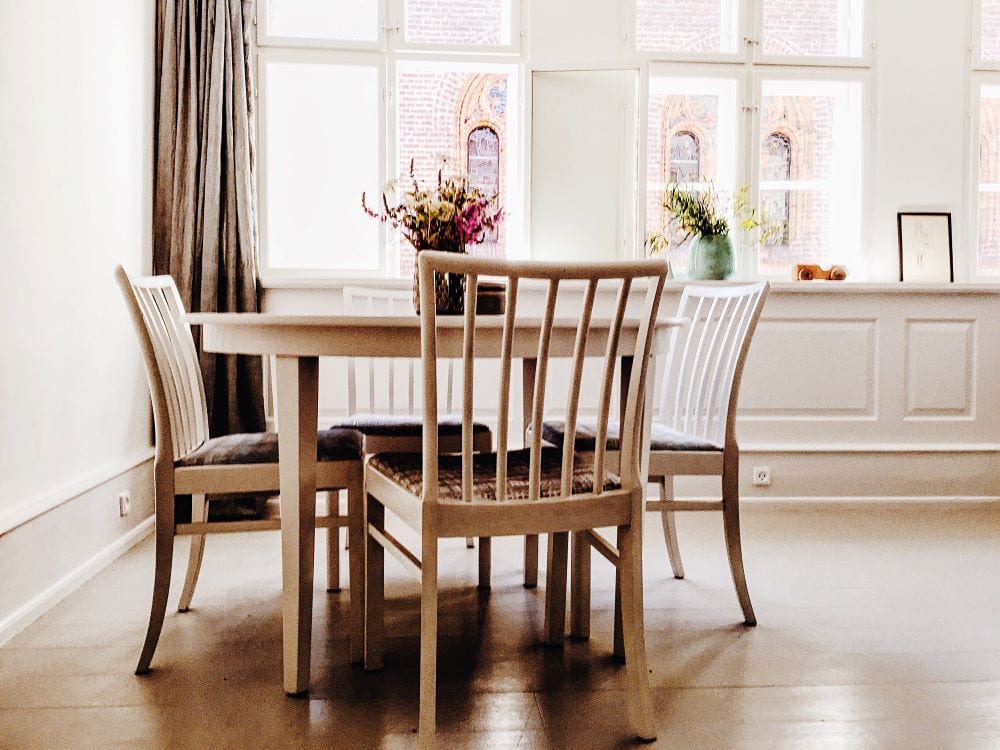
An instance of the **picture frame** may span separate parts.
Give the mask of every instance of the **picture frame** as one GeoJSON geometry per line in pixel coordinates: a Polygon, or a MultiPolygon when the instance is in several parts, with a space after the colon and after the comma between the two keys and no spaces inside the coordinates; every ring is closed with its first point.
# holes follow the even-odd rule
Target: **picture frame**
{"type": "Polygon", "coordinates": [[[953,283],[954,279],[952,216],[950,212],[898,212],[897,217],[899,244],[899,257],[900,281],[912,283],[953,283]]]}

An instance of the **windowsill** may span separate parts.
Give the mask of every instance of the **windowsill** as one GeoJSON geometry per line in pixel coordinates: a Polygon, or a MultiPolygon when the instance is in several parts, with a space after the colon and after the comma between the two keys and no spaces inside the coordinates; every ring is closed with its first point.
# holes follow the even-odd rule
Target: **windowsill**
{"type": "MultiPolygon", "coordinates": [[[[771,294],[902,294],[947,295],[960,294],[977,295],[1000,294],[1000,281],[994,284],[981,282],[940,284],[918,284],[899,282],[871,282],[849,281],[838,282],[818,281],[806,282],[771,280],[771,294]]],[[[329,278],[273,278],[260,281],[262,290],[293,290],[297,289],[310,291],[339,290],[351,286],[388,289],[411,289],[413,279],[405,278],[388,279],[384,278],[339,279],[329,278]]],[[[697,283],[684,280],[670,280],[667,285],[668,290],[678,290],[688,283],[697,283]]],[[[526,279],[521,285],[525,288],[544,288],[545,282],[526,279]]],[[[584,288],[585,281],[566,281],[566,288],[584,288]]],[[[738,279],[725,283],[732,284],[747,283],[738,279]]]]}

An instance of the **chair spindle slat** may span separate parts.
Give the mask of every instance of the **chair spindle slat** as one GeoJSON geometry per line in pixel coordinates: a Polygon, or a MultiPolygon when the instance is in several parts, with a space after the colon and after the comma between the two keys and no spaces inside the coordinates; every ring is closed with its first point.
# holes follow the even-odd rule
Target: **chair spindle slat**
{"type": "Polygon", "coordinates": [[[508,450],[510,390],[513,338],[515,322],[518,281],[517,277],[509,277],[507,288],[500,368],[500,400],[498,406],[497,439],[497,498],[500,502],[507,500],[507,454],[508,450]]]}
{"type": "MultiPolygon", "coordinates": [[[[569,391],[564,422],[565,434],[563,449],[561,483],[561,494],[566,495],[571,494],[575,449],[576,425],[587,340],[597,287],[597,279],[588,282],[584,298],[582,311],[576,334],[569,391]]],[[[594,492],[598,491],[596,483],[594,492]]]]}
{"type": "Polygon", "coordinates": [[[537,366],[533,399],[531,427],[531,442],[529,462],[529,500],[539,500],[540,493],[542,427],[550,342],[560,279],[549,279],[543,322],[539,337],[537,357],[537,366]]]}
{"type": "Polygon", "coordinates": [[[476,274],[470,274],[465,278],[463,352],[463,395],[462,422],[462,475],[463,497],[470,503],[473,499],[473,476],[474,472],[473,455],[473,420],[474,366],[476,315],[476,297],[478,281],[476,274]]]}
{"type": "MultiPolygon", "coordinates": [[[[616,301],[615,311],[608,337],[604,363],[604,369],[597,415],[597,426],[595,438],[594,472],[595,476],[595,489],[604,487],[607,434],[611,399],[615,371],[618,360],[618,352],[621,329],[627,308],[631,287],[631,279],[624,279],[619,289],[616,301]]],[[[623,425],[619,425],[620,438],[623,425]]]]}

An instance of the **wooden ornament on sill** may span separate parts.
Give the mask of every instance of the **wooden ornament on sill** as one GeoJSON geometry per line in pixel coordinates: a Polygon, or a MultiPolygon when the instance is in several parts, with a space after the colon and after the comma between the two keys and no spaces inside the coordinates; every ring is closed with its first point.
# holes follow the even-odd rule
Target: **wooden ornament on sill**
{"type": "Polygon", "coordinates": [[[808,264],[795,264],[793,275],[793,280],[800,281],[812,281],[816,280],[833,281],[845,281],[848,275],[848,270],[846,266],[838,265],[834,265],[825,271],[820,265],[808,264]]]}

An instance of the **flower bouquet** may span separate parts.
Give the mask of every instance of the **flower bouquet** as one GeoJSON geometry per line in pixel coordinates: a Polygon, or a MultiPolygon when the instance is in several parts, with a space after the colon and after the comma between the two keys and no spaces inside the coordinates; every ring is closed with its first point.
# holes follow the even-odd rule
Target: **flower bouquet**
{"type": "MultiPolygon", "coordinates": [[[[477,188],[470,186],[466,176],[445,176],[443,166],[438,169],[436,185],[428,189],[422,188],[414,176],[414,163],[411,159],[409,173],[409,187],[402,189],[393,182],[382,192],[382,210],[376,211],[367,204],[366,195],[362,192],[362,208],[366,214],[399,230],[418,253],[427,249],[465,253],[467,245],[482,242],[486,234],[498,227],[503,217],[503,210],[497,204],[497,196],[487,196],[477,188]]],[[[436,276],[436,311],[441,314],[461,314],[464,309],[465,277],[459,273],[436,276]]],[[[414,267],[414,306],[419,315],[419,278],[416,261],[414,267]]]]}

